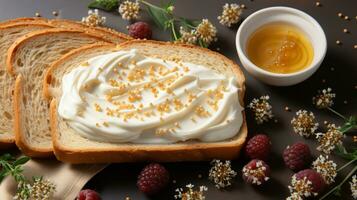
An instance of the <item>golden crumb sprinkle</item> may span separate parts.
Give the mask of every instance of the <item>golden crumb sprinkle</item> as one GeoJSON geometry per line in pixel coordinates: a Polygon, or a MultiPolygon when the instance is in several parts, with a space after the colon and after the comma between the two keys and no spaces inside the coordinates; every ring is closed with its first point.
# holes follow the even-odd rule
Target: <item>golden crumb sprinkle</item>
{"type": "Polygon", "coordinates": [[[210,115],[208,111],[202,106],[201,105],[197,107],[196,106],[195,113],[195,114],[199,116],[200,117],[208,117],[210,115]]]}
{"type": "Polygon", "coordinates": [[[140,91],[136,89],[137,90],[132,90],[128,92],[129,97],[128,98],[129,101],[132,102],[138,101],[142,99],[141,93],[140,91]]]}
{"type": "Polygon", "coordinates": [[[94,106],[96,111],[98,112],[102,112],[102,109],[99,104],[95,103],[94,106]]]}

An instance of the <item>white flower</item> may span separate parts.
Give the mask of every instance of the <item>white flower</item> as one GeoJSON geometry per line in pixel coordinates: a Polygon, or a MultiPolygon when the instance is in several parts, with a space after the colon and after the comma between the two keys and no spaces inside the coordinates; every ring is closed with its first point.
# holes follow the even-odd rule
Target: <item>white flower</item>
{"type": "Polygon", "coordinates": [[[188,184],[185,189],[181,188],[178,188],[174,191],[176,191],[177,195],[174,195],[175,200],[176,199],[183,200],[203,200],[205,199],[204,192],[205,192],[209,189],[205,186],[201,186],[197,189],[195,189],[193,184],[188,184]]]}
{"type": "Polygon", "coordinates": [[[104,24],[106,20],[106,17],[102,16],[99,15],[99,13],[98,9],[93,9],[95,10],[90,10],[88,11],[88,15],[87,17],[83,17],[82,19],[82,23],[83,23],[90,26],[100,26],[104,24]]]}
{"type": "Polygon", "coordinates": [[[198,39],[202,40],[207,46],[211,44],[212,42],[217,40],[217,30],[215,26],[207,19],[203,19],[201,23],[196,27],[196,32],[195,32],[198,39]]]}
{"type": "Polygon", "coordinates": [[[334,93],[332,93],[332,89],[330,88],[326,88],[328,89],[324,89],[321,91],[319,90],[317,95],[312,99],[313,101],[313,103],[317,108],[322,109],[330,107],[334,104],[333,100],[336,96],[336,94],[334,93]]]}
{"type": "Polygon", "coordinates": [[[318,194],[313,192],[313,189],[312,182],[310,181],[305,177],[301,179],[297,179],[295,175],[292,178],[291,182],[291,186],[288,186],[289,189],[294,198],[291,198],[291,200],[296,200],[300,195],[300,197],[304,197],[317,196],[318,194]]]}
{"type": "Polygon", "coordinates": [[[121,15],[124,20],[130,20],[137,19],[139,18],[140,4],[137,2],[132,2],[127,0],[120,4],[118,11],[121,15]]]}
{"type": "Polygon", "coordinates": [[[294,132],[300,135],[301,136],[309,137],[310,136],[317,130],[319,124],[315,121],[315,117],[313,113],[305,110],[300,110],[296,113],[296,117],[294,117],[291,121],[292,127],[293,125],[294,132]]]}
{"type": "Polygon", "coordinates": [[[254,98],[250,104],[248,106],[253,112],[254,113],[254,117],[258,124],[262,124],[263,122],[268,121],[272,118],[273,118],[272,109],[272,107],[270,103],[269,102],[270,97],[267,95],[263,96],[262,96],[258,99],[254,98]]]}
{"type": "Polygon", "coordinates": [[[314,169],[321,175],[327,184],[330,184],[334,182],[337,175],[337,165],[333,161],[328,159],[328,156],[325,156],[321,155],[312,163],[313,169],[314,169]]]}
{"type": "Polygon", "coordinates": [[[239,20],[242,13],[242,9],[239,5],[234,3],[233,4],[229,4],[227,3],[223,6],[223,10],[221,16],[218,16],[218,19],[221,24],[226,26],[231,27],[232,24],[236,24],[239,20]]]}
{"type": "Polygon", "coordinates": [[[213,165],[209,172],[209,180],[213,181],[218,189],[223,188],[230,186],[233,179],[237,174],[231,167],[231,162],[229,161],[222,162],[219,160],[214,160],[210,163],[213,165]]]}
{"type": "Polygon", "coordinates": [[[197,43],[197,39],[196,35],[195,30],[187,31],[182,27],[180,27],[180,32],[181,36],[177,41],[178,43],[191,44],[195,44],[197,43]]]}
{"type": "Polygon", "coordinates": [[[327,154],[329,154],[334,150],[336,146],[342,144],[342,139],[344,138],[344,134],[340,131],[339,132],[340,127],[336,127],[335,124],[329,124],[328,127],[328,129],[326,133],[317,133],[316,136],[319,143],[319,145],[317,148],[317,150],[321,151],[327,154]]]}

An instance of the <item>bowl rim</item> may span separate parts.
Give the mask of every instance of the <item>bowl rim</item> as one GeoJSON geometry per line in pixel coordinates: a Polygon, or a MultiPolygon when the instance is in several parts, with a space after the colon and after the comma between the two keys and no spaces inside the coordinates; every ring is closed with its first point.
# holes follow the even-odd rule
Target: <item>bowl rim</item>
{"type": "MultiPolygon", "coordinates": [[[[321,26],[313,17],[306,13],[300,10],[291,7],[283,6],[274,6],[272,7],[264,8],[257,11],[248,16],[242,23],[239,27],[236,36],[236,46],[238,53],[239,58],[247,62],[250,68],[262,74],[267,75],[271,77],[289,77],[298,76],[317,69],[320,65],[326,54],[327,48],[327,41],[325,33],[321,26]],[[322,40],[323,42],[321,51],[324,51],[318,55],[313,63],[310,64],[310,66],[302,70],[296,72],[283,74],[284,73],[276,73],[265,70],[261,68],[256,65],[247,57],[242,48],[241,44],[240,39],[242,31],[246,24],[257,16],[267,12],[271,12],[272,11],[287,11],[291,13],[297,14],[298,16],[303,17],[308,20],[318,29],[319,35],[323,36],[322,40]]],[[[266,24],[268,24],[264,23],[258,27],[258,28],[266,24]]],[[[245,67],[243,63],[241,64],[245,67]]]]}

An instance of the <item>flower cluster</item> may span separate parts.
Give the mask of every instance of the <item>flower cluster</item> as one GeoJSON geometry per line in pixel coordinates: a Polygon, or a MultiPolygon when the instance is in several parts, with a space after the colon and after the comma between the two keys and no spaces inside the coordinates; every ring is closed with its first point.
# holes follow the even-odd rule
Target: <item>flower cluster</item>
{"type": "Polygon", "coordinates": [[[180,32],[181,36],[177,41],[178,43],[191,44],[193,45],[197,43],[197,38],[195,32],[195,30],[188,31],[186,30],[182,27],[180,27],[180,32]]]}
{"type": "Polygon", "coordinates": [[[51,182],[48,180],[41,178],[43,177],[33,178],[33,183],[31,184],[26,181],[24,182],[22,181],[18,183],[18,191],[14,197],[13,199],[16,200],[25,200],[29,199],[38,200],[36,199],[45,200],[49,200],[53,199],[53,196],[56,190],[56,186],[51,182]]]}
{"type": "Polygon", "coordinates": [[[230,186],[233,179],[237,174],[231,167],[231,162],[229,161],[222,162],[219,160],[214,160],[210,163],[213,165],[209,172],[209,180],[213,181],[215,184],[216,188],[221,189],[219,188],[224,188],[230,186]]]}
{"type": "Polygon", "coordinates": [[[313,169],[320,174],[323,178],[326,184],[330,184],[334,182],[337,175],[337,169],[336,171],[337,165],[333,161],[328,159],[328,156],[326,156],[320,155],[312,164],[313,169]]]}
{"type": "Polygon", "coordinates": [[[313,192],[313,189],[312,182],[310,181],[305,177],[301,179],[297,179],[295,175],[292,178],[291,182],[291,186],[288,186],[289,190],[292,195],[286,199],[289,200],[296,200],[302,197],[306,197],[315,196],[319,194],[313,192]]]}
{"type": "Polygon", "coordinates": [[[265,121],[269,121],[272,117],[273,119],[272,108],[272,107],[270,103],[269,102],[270,97],[267,95],[263,96],[262,96],[258,99],[254,98],[250,104],[248,106],[253,112],[254,113],[254,117],[258,124],[262,124],[265,121]]]}
{"type": "Polygon", "coordinates": [[[181,188],[177,188],[175,191],[177,192],[177,195],[174,196],[175,199],[184,200],[203,200],[205,199],[204,192],[205,192],[209,189],[205,186],[201,186],[197,189],[195,190],[193,184],[188,184],[185,189],[181,188]]]}
{"type": "Polygon", "coordinates": [[[223,10],[221,16],[218,16],[218,19],[221,24],[226,26],[231,27],[232,24],[236,24],[239,20],[242,13],[242,9],[239,5],[234,3],[233,4],[229,4],[227,3],[223,6],[223,10]]]}
{"type": "Polygon", "coordinates": [[[196,37],[206,44],[208,47],[212,42],[217,40],[217,30],[215,26],[207,19],[202,19],[201,23],[197,26],[195,31],[196,37]]]}
{"type": "Polygon", "coordinates": [[[352,194],[353,199],[357,199],[357,175],[353,175],[352,180],[350,183],[350,187],[352,194]]]}
{"type": "Polygon", "coordinates": [[[53,199],[54,191],[55,193],[56,188],[54,184],[48,180],[44,179],[41,176],[40,178],[36,178],[34,179],[34,183],[32,184],[31,193],[31,198],[29,199],[34,199],[49,200],[53,199]]]}
{"type": "Polygon", "coordinates": [[[317,133],[316,136],[319,143],[319,145],[317,148],[317,150],[321,151],[327,154],[329,154],[335,149],[336,145],[338,145],[342,144],[342,139],[344,138],[344,134],[339,130],[341,128],[336,126],[335,124],[329,124],[327,128],[328,128],[327,132],[325,133],[317,133]]]}
{"type": "Polygon", "coordinates": [[[317,95],[313,97],[312,101],[315,106],[320,109],[324,109],[332,106],[334,103],[333,99],[337,96],[336,95],[335,93],[332,93],[332,89],[330,88],[326,88],[328,89],[319,90],[317,95]]]}
{"type": "Polygon", "coordinates": [[[291,121],[291,123],[293,127],[294,132],[300,135],[301,136],[308,137],[315,133],[315,132],[317,129],[319,124],[315,121],[315,117],[313,113],[305,110],[298,110],[300,111],[296,112],[296,117],[294,117],[291,121]]]}
{"type": "Polygon", "coordinates": [[[137,2],[132,2],[128,0],[127,0],[120,4],[118,11],[121,15],[124,20],[132,20],[137,19],[139,18],[140,4],[137,2]]]}
{"type": "Polygon", "coordinates": [[[99,13],[98,9],[93,9],[95,10],[90,10],[88,11],[88,15],[87,17],[83,17],[82,19],[82,23],[83,23],[90,26],[100,26],[104,24],[106,20],[106,17],[102,16],[99,15],[99,13]]]}

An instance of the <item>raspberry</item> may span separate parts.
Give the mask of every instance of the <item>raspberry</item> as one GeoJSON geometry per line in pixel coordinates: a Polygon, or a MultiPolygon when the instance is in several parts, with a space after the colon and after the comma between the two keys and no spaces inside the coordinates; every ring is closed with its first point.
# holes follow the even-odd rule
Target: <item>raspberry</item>
{"type": "Polygon", "coordinates": [[[253,160],[252,160],[247,164],[243,167],[242,172],[242,176],[244,180],[248,183],[255,185],[260,185],[266,182],[270,179],[270,168],[264,161],[256,159],[255,159],[253,160]]]}
{"type": "Polygon", "coordinates": [[[101,199],[98,193],[93,190],[87,189],[83,190],[81,190],[77,198],[77,200],[101,200],[101,199]]]}
{"type": "Polygon", "coordinates": [[[259,134],[250,139],[247,143],[245,147],[245,154],[251,159],[258,159],[266,161],[267,160],[271,150],[271,142],[268,136],[263,134],[259,134]]]}
{"type": "Polygon", "coordinates": [[[169,172],[161,165],[156,163],[152,163],[152,164],[147,165],[140,173],[138,177],[137,184],[139,190],[148,195],[152,195],[159,192],[162,189],[168,184],[169,180],[169,172]]]}
{"type": "Polygon", "coordinates": [[[307,180],[307,181],[311,182],[311,192],[314,193],[320,193],[324,189],[326,185],[321,175],[314,170],[310,169],[306,169],[301,171],[300,171],[294,175],[296,179],[296,180],[300,180],[304,179],[305,176],[307,180]]]}
{"type": "Polygon", "coordinates": [[[132,24],[128,27],[129,35],[132,36],[133,38],[140,39],[151,39],[152,35],[152,31],[149,25],[150,24],[148,24],[144,22],[137,22],[132,24]]]}
{"type": "Polygon", "coordinates": [[[312,160],[312,156],[308,145],[305,144],[300,142],[297,142],[291,146],[287,146],[283,153],[283,158],[286,166],[292,170],[295,171],[301,170],[305,168],[310,164],[312,160]]]}

